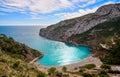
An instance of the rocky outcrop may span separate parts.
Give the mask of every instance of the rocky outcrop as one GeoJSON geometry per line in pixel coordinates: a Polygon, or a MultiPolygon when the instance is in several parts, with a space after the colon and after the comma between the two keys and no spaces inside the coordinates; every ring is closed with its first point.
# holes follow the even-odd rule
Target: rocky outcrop
{"type": "Polygon", "coordinates": [[[79,34],[74,34],[70,37],[67,39],[67,41],[73,44],[78,45],[82,45],[80,44],[84,45],[88,45],[91,46],[95,51],[96,49],[102,40],[103,41],[104,41],[110,38],[111,37],[112,38],[114,36],[119,36],[120,34],[120,27],[119,29],[120,25],[120,17],[116,17],[118,18],[114,18],[109,21],[99,24],[93,27],[87,31],[84,32],[79,34]]]}
{"type": "Polygon", "coordinates": [[[49,26],[46,28],[41,29],[40,32],[40,36],[41,36],[51,39],[61,41],[67,42],[69,37],[71,37],[71,36],[76,34],[80,34],[86,31],[87,31],[93,27],[102,23],[110,21],[112,19],[117,18],[115,17],[120,17],[120,3],[116,4],[113,4],[105,5],[99,8],[98,9],[95,13],[88,14],[81,17],[76,18],[63,21],[60,22],[56,24],[49,26]]]}

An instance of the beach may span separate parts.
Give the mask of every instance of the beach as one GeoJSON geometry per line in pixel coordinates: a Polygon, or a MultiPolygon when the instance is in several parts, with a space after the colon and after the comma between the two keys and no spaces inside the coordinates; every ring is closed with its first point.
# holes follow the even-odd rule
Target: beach
{"type": "Polygon", "coordinates": [[[86,64],[95,64],[97,69],[98,68],[100,67],[102,63],[99,58],[91,56],[87,58],[86,58],[81,61],[71,64],[60,66],[44,66],[37,63],[36,60],[38,58],[36,58],[29,63],[32,64],[39,70],[42,71],[47,72],[48,69],[52,67],[54,67],[59,71],[61,71],[63,67],[67,67],[68,72],[69,71],[73,71],[78,68],[86,64]]]}

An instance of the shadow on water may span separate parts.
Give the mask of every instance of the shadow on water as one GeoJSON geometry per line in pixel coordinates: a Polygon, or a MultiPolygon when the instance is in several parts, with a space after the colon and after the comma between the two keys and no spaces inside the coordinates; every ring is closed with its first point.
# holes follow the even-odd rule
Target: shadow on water
{"type": "MultiPolygon", "coordinates": [[[[79,47],[77,48],[81,47],[85,47],[89,49],[91,52],[92,48],[90,46],[84,45],[75,45],[71,43],[67,42],[62,42],[63,43],[67,46],[70,47],[79,47]]],[[[58,41],[47,38],[39,35],[39,38],[40,36],[43,40],[44,39],[57,42],[61,42],[61,41],[58,41]]]]}

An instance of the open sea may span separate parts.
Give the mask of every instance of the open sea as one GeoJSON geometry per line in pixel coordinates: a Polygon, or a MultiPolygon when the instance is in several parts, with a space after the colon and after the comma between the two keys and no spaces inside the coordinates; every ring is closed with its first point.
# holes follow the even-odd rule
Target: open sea
{"type": "Polygon", "coordinates": [[[70,64],[77,62],[86,58],[90,56],[91,55],[90,48],[86,46],[76,46],[69,44],[68,44],[61,42],[51,40],[44,38],[40,36],[39,35],[39,30],[43,27],[39,26],[0,26],[0,34],[6,34],[7,36],[12,37],[17,41],[21,43],[23,43],[29,46],[30,47],[40,51],[45,55],[42,58],[37,61],[40,64],[46,66],[58,66],[70,64]]]}

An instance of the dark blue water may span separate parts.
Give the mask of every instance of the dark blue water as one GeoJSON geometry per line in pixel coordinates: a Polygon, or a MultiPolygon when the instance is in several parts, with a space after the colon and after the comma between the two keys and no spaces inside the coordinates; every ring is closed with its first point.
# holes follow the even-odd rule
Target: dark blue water
{"type": "Polygon", "coordinates": [[[64,44],[66,43],[50,40],[49,40],[39,36],[39,31],[41,27],[39,26],[0,26],[0,33],[5,34],[8,36],[12,37],[17,41],[25,44],[31,47],[32,48],[33,48],[40,51],[44,54],[44,57],[38,60],[37,62],[42,65],[49,66],[56,66],[69,64],[74,63],[78,61],[82,60],[87,57],[91,55],[89,48],[90,47],[80,46],[76,46],[68,44],[64,44]]]}

